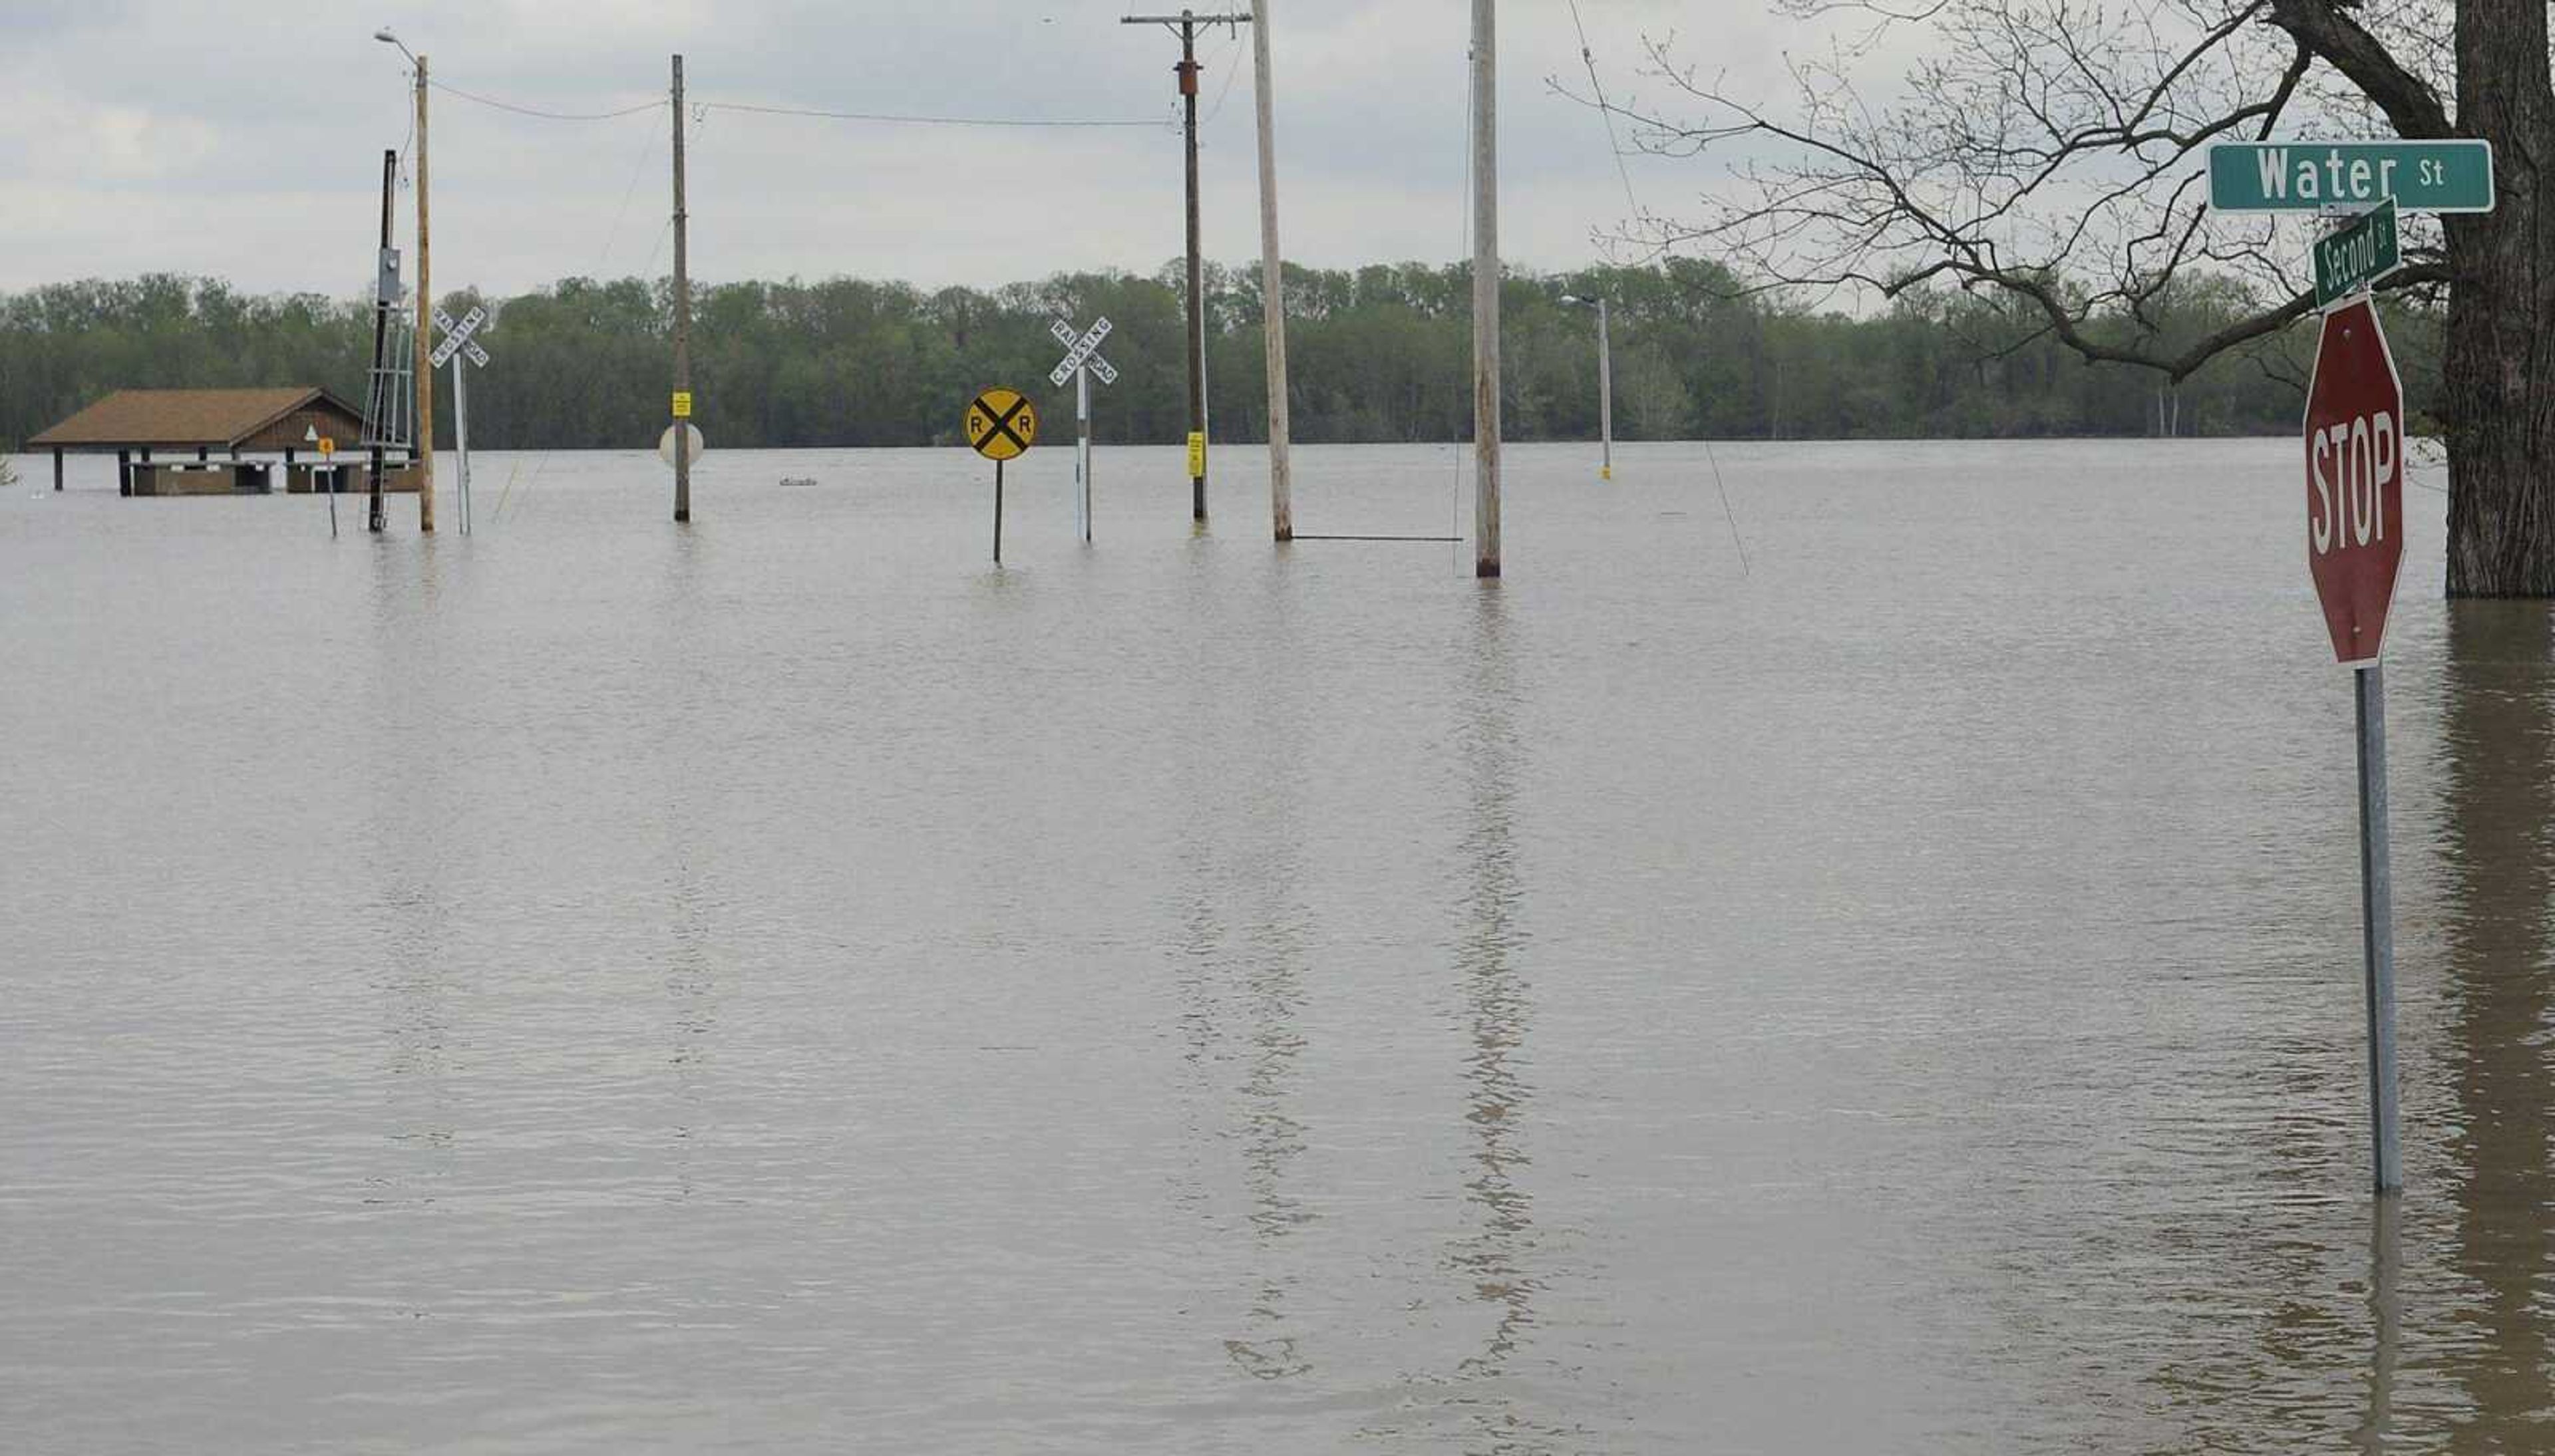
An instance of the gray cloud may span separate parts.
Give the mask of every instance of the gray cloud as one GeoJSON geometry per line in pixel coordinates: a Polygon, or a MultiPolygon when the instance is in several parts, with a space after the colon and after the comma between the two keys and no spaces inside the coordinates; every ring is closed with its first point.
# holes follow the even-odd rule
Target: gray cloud
{"type": "MultiPolygon", "coordinates": [[[[0,288],[154,270],[218,275],[254,290],[357,291],[371,247],[380,152],[410,137],[403,60],[370,36],[384,22],[429,58],[436,80],[482,95],[559,111],[608,111],[662,97],[669,52],[685,53],[694,100],[899,113],[1161,119],[1162,127],[1109,131],[888,126],[707,110],[693,133],[694,269],[704,279],[851,274],[984,285],[1096,266],[1152,271],[1180,248],[1180,171],[1167,33],[1119,25],[1114,0],[952,0],[932,5],[682,0],[407,0],[361,9],[336,0],[18,2],[0,71],[0,213],[11,220],[0,288]]],[[[1317,265],[1456,257],[1463,242],[1466,0],[1273,0],[1286,253],[1317,265]]],[[[664,271],[668,143],[665,111],[588,124],[527,118],[437,90],[431,135],[437,285],[519,290],[566,275],[664,271]]],[[[1601,117],[1548,85],[1582,78],[1568,4],[1509,0],[1502,14],[1503,228],[1507,255],[1528,266],[1570,267],[1595,257],[1591,234],[1627,212],[1601,117]]],[[[1248,31],[1203,45],[1206,241],[1212,257],[1239,263],[1259,253],[1248,31]]],[[[1608,82],[1635,95],[1639,36],[1676,28],[1702,63],[1771,66],[1773,38],[1755,1],[1579,0],[1608,82]]],[[[1676,211],[1719,168],[1636,159],[1643,201],[1676,211]]]]}

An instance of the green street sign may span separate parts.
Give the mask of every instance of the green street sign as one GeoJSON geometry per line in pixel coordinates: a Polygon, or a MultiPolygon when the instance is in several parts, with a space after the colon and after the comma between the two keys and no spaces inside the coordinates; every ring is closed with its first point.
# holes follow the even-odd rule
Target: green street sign
{"type": "Polygon", "coordinates": [[[2314,244],[2313,253],[2316,281],[2316,299],[2320,308],[2329,307],[2341,298],[2363,291],[2401,266],[2397,204],[2390,198],[2356,220],[2314,244]]]}
{"type": "Polygon", "coordinates": [[[2488,212],[2495,204],[2492,146],[2487,141],[2463,139],[2437,142],[2217,143],[2208,148],[2210,206],[2220,212],[2317,211],[2329,208],[2361,210],[2391,197],[2403,212],[2488,212]]]}

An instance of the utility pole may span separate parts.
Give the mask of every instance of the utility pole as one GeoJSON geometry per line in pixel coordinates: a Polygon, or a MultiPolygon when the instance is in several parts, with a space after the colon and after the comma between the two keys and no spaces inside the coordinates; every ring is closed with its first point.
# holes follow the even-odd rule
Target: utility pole
{"type": "Polygon", "coordinates": [[[1501,453],[1500,261],[1498,237],[1496,119],[1495,0],[1472,0],[1473,172],[1473,293],[1476,413],[1476,576],[1490,578],[1501,576],[1500,483],[1501,453]]]}
{"type": "Polygon", "coordinates": [[[432,301],[430,282],[430,245],[428,197],[427,95],[428,81],[427,59],[422,55],[416,58],[418,246],[419,262],[415,336],[417,408],[417,448],[415,456],[420,476],[420,532],[429,534],[434,531],[433,417],[432,369],[428,362],[432,301]]]}
{"type": "Polygon", "coordinates": [[[1261,204],[1266,371],[1269,403],[1268,424],[1274,539],[1280,543],[1292,540],[1288,403],[1289,394],[1284,331],[1285,323],[1275,160],[1269,0],[1254,0],[1254,43],[1261,204]]]}
{"type": "Polygon", "coordinates": [[[1600,395],[1601,432],[1601,479],[1611,481],[1612,413],[1611,365],[1608,301],[1603,294],[1591,299],[1565,294],[1559,299],[1564,305],[1587,306],[1593,303],[1597,315],[1597,337],[1600,395]]]}
{"type": "Polygon", "coordinates": [[[392,250],[393,209],[398,164],[397,152],[385,149],[377,272],[375,322],[372,358],[373,439],[369,449],[368,487],[369,491],[368,533],[379,534],[385,530],[383,491],[384,448],[382,425],[395,414],[395,404],[385,376],[388,318],[395,302],[392,270],[388,266],[392,250]]]}
{"type": "Polygon", "coordinates": [[[1254,17],[1242,14],[1200,15],[1185,9],[1176,16],[1127,16],[1122,24],[1159,24],[1173,30],[1182,40],[1182,60],[1175,68],[1184,105],[1186,232],[1186,282],[1189,334],[1188,391],[1191,476],[1193,492],[1193,521],[1207,520],[1203,443],[1206,431],[1205,381],[1205,325],[1203,306],[1197,144],[1197,78],[1199,69],[1194,49],[1196,30],[1202,25],[1249,23],[1254,17]]]}
{"type": "Polygon", "coordinates": [[[685,117],[683,60],[679,54],[672,56],[673,310],[673,393],[683,408],[676,410],[672,419],[675,489],[673,520],[679,524],[690,521],[690,451],[688,447],[690,375],[688,353],[690,316],[687,260],[687,212],[685,198],[685,117]]]}
{"type": "Polygon", "coordinates": [[[1612,423],[1611,346],[1609,334],[1608,302],[1602,294],[1598,301],[1598,331],[1601,417],[1601,480],[1611,481],[1612,423]]]}

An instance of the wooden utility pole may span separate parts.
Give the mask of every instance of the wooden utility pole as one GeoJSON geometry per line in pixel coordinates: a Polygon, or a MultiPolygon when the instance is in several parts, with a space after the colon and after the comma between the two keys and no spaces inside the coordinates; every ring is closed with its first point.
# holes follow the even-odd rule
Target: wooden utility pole
{"type": "Polygon", "coordinates": [[[1496,118],[1495,0],[1472,0],[1473,153],[1473,292],[1476,416],[1476,576],[1487,578],[1501,575],[1500,489],[1501,453],[1500,264],[1498,238],[1496,118]]]}
{"type": "Polygon", "coordinates": [[[1289,457],[1288,385],[1284,331],[1285,323],[1275,159],[1269,0],[1254,0],[1254,39],[1263,259],[1264,328],[1269,409],[1268,425],[1274,540],[1291,542],[1291,478],[1289,457]]]}
{"type": "Polygon", "coordinates": [[[1196,30],[1202,25],[1249,23],[1254,17],[1242,14],[1200,15],[1186,9],[1175,16],[1124,16],[1123,24],[1160,24],[1173,30],[1182,40],[1182,60],[1175,68],[1184,105],[1186,234],[1186,285],[1189,336],[1188,381],[1189,430],[1192,441],[1193,520],[1201,522],[1207,519],[1203,452],[1193,447],[1206,433],[1205,353],[1197,143],[1197,78],[1199,69],[1194,49],[1196,30]]]}
{"type": "Polygon", "coordinates": [[[420,531],[430,535],[434,529],[433,422],[433,370],[429,363],[433,303],[430,283],[430,250],[427,122],[428,60],[422,55],[416,58],[418,251],[418,279],[415,337],[417,409],[415,457],[420,477],[420,531]]]}
{"type": "Polygon", "coordinates": [[[392,250],[393,210],[398,161],[397,152],[385,149],[379,250],[377,257],[376,303],[370,395],[373,439],[368,450],[368,532],[379,535],[386,528],[383,494],[384,453],[382,427],[396,408],[386,378],[387,322],[396,302],[387,286],[391,274],[387,266],[392,250]]]}
{"type": "Polygon", "coordinates": [[[687,214],[685,198],[685,118],[683,59],[679,54],[672,57],[673,320],[673,390],[685,408],[675,412],[671,422],[675,486],[673,518],[677,524],[690,521],[690,468],[688,401],[691,386],[688,353],[690,317],[687,261],[687,214]]]}

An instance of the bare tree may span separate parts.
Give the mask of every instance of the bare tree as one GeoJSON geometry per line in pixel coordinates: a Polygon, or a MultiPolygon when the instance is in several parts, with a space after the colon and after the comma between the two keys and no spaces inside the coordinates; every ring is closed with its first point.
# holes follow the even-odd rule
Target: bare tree
{"type": "Polygon", "coordinates": [[[1770,285],[1904,290],[1951,284],[2025,301],[2047,333],[2087,359],[2154,369],[2175,386],[2220,354],[2267,340],[2314,313],[2302,277],[2309,236],[2300,224],[2215,215],[2207,209],[2203,150],[2212,142],[2389,131],[2408,140],[2479,136],[2494,144],[2498,209],[2407,231],[2407,266],[2384,286],[2446,296],[2448,318],[2441,404],[2452,485],[2447,589],[2451,596],[2555,596],[2555,353],[2537,346],[2555,320],[2555,229],[2539,228],[2538,165],[2555,154],[2545,0],[1779,0],[1780,11],[1827,34],[1822,57],[1789,64],[1789,97],[1774,105],[1684,62],[1674,37],[1647,40],[1649,66],[1673,91],[1670,106],[1619,104],[1641,146],[1670,156],[1739,152],[1733,185],[1691,219],[1641,218],[1637,226],[1652,244],[1701,243],[1770,285]],[[2256,309],[2199,338],[2172,336],[2156,315],[2177,285],[2206,276],[2243,283],[2256,309]],[[1909,31],[1924,35],[1923,53],[1891,99],[1876,105],[1860,72],[1909,31]]]}

